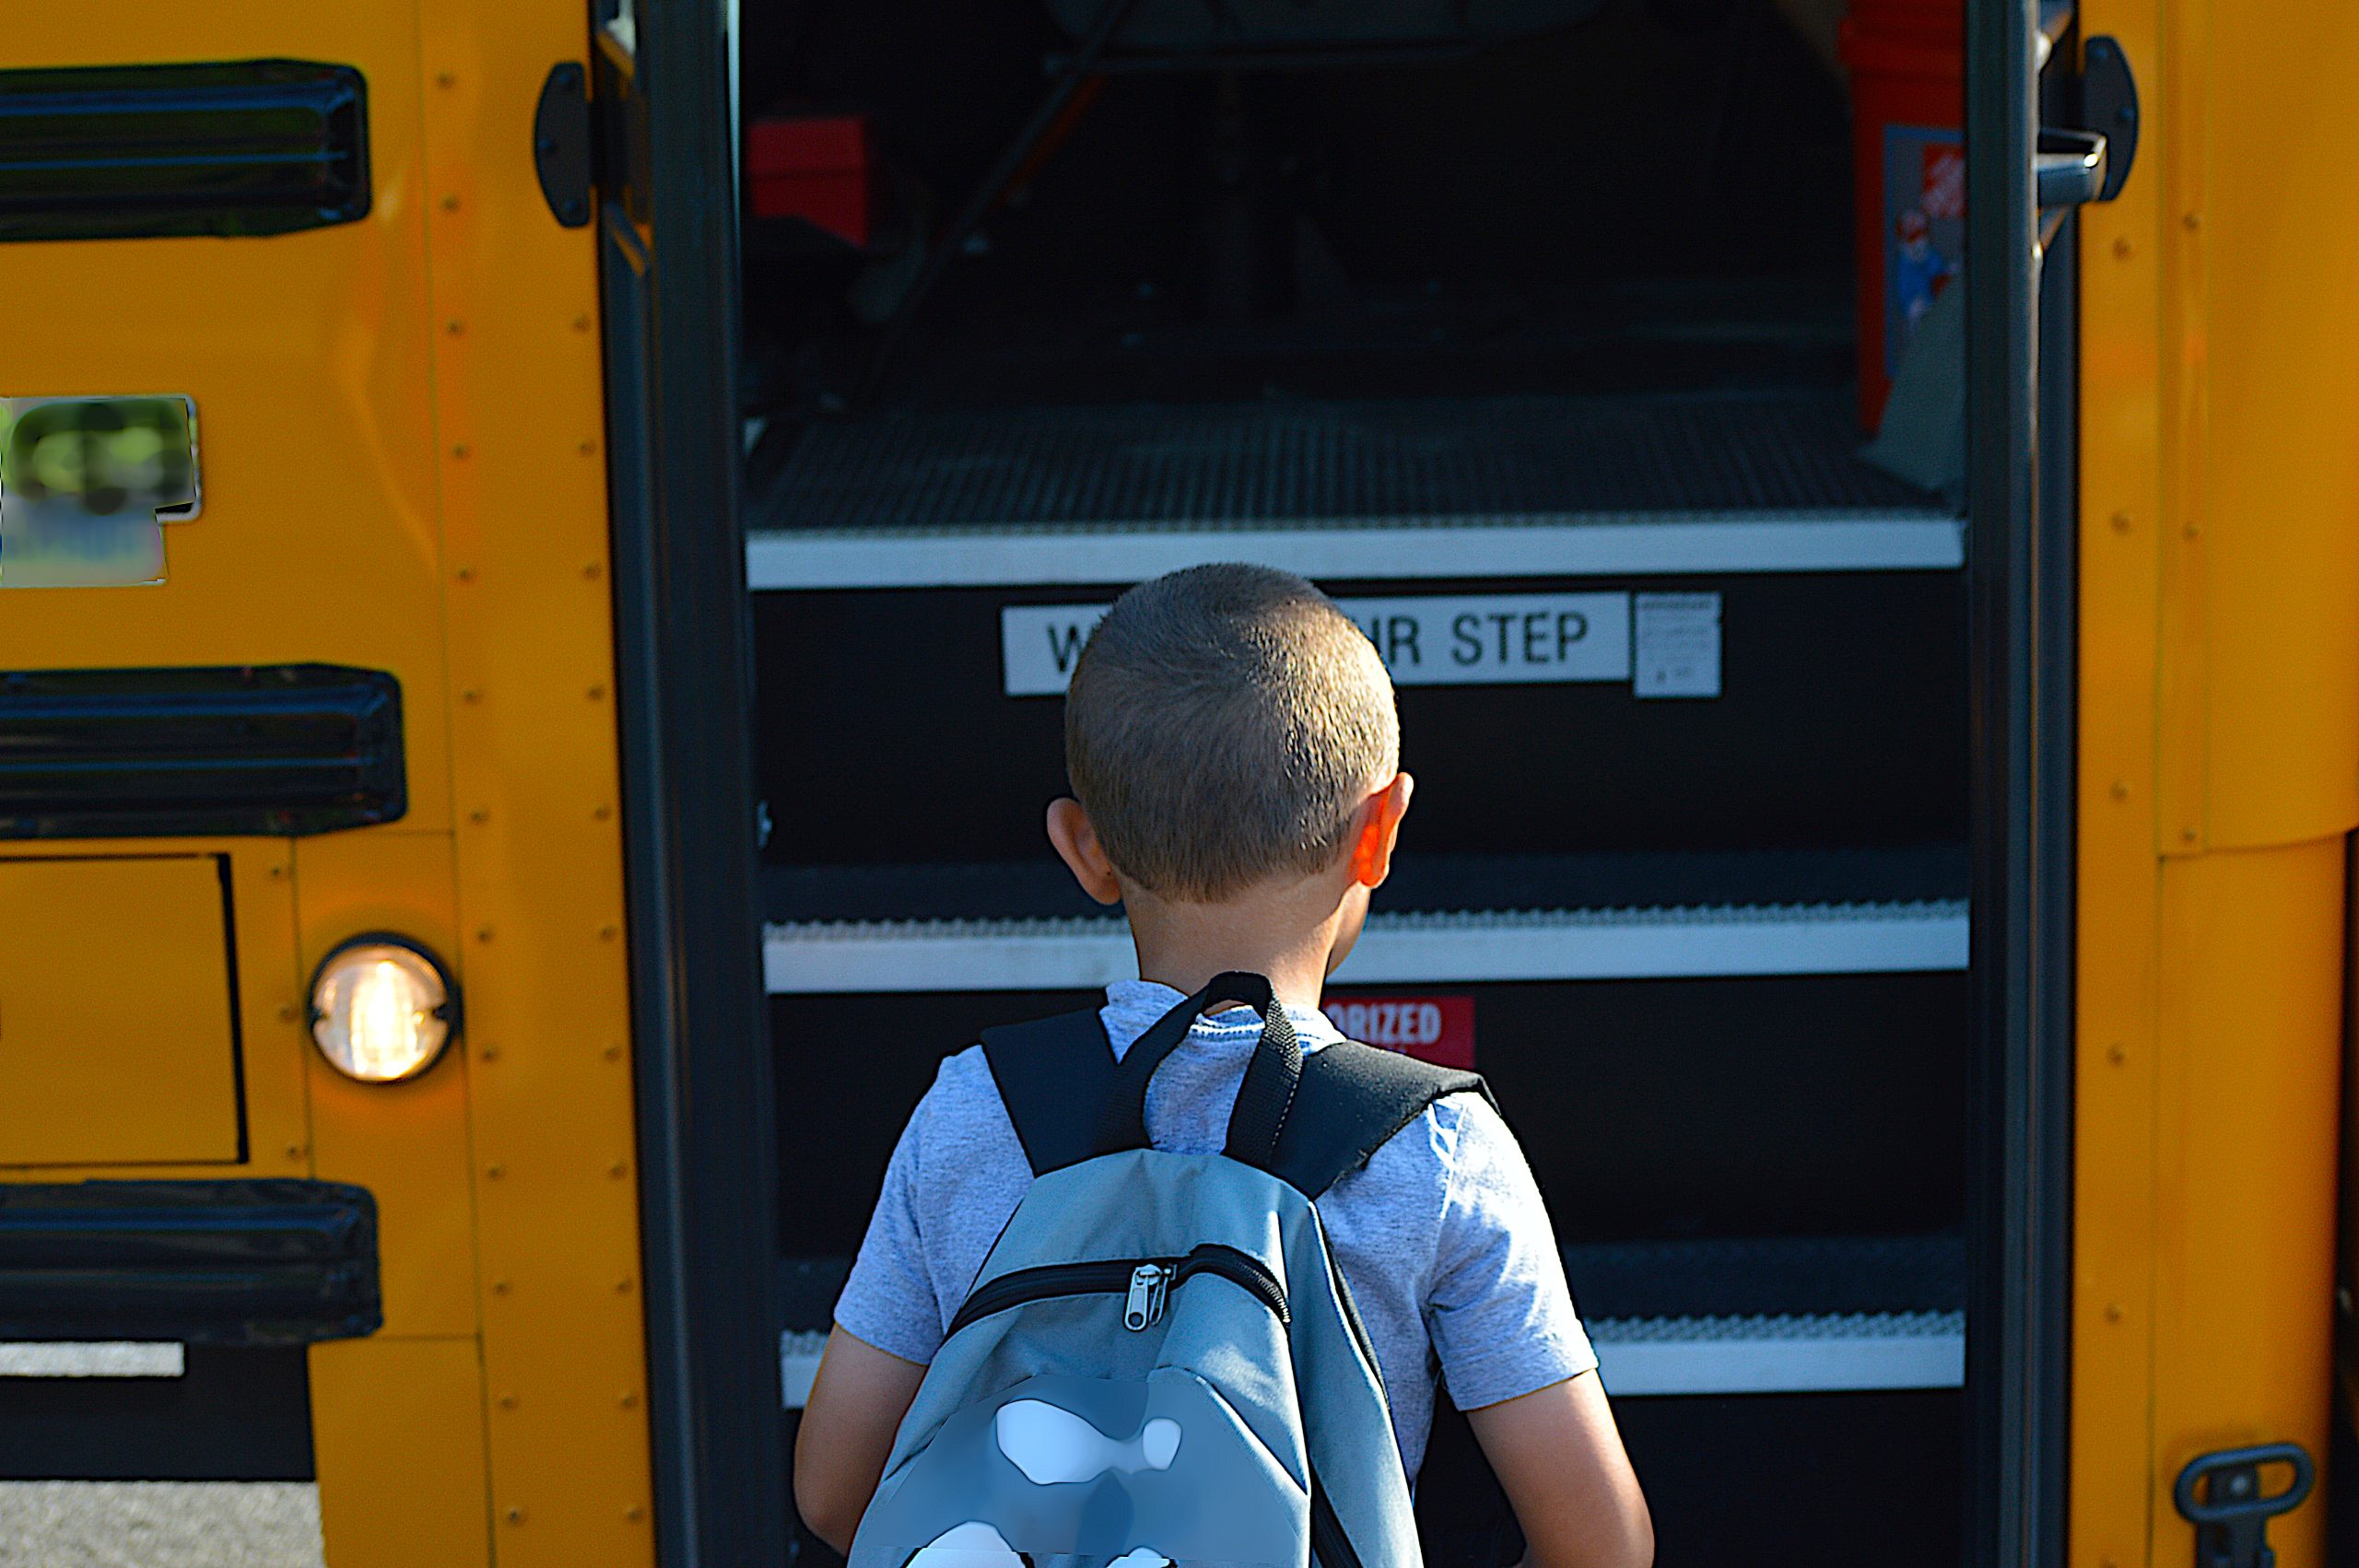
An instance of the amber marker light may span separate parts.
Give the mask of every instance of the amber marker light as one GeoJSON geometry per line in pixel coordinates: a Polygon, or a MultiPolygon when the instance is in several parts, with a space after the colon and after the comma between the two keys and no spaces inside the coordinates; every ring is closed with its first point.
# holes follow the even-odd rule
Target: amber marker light
{"type": "Polygon", "coordinates": [[[406,937],[387,933],[369,933],[346,940],[322,959],[311,984],[310,1024],[313,1040],[329,1062],[346,1076],[366,1082],[387,1083],[415,1077],[432,1066],[458,1028],[458,995],[446,968],[429,950],[406,937]]]}

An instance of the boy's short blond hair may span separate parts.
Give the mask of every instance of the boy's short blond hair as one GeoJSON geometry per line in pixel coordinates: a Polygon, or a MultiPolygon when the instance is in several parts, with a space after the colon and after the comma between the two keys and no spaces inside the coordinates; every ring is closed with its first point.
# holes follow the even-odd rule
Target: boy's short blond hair
{"type": "Polygon", "coordinates": [[[1089,638],[1071,681],[1065,709],[1066,760],[1073,788],[1117,871],[1158,896],[1216,901],[1282,870],[1313,873],[1335,863],[1359,802],[1398,771],[1399,730],[1391,681],[1370,643],[1326,594],[1294,574],[1250,565],[1221,563],[1169,573],[1124,592],[1089,638]]]}

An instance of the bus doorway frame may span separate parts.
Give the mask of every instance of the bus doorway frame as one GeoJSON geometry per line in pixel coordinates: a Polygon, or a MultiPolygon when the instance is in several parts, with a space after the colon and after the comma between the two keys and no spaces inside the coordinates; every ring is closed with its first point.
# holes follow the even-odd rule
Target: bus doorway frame
{"type": "MultiPolygon", "coordinates": [[[[757,849],[751,774],[752,685],[737,411],[738,252],[725,7],[602,1],[595,53],[616,596],[659,1560],[670,1568],[783,1562],[788,1528],[776,1335],[774,1106],[753,873],[757,849]],[[608,20],[620,8],[633,26],[627,41],[608,20]]],[[[2039,1568],[2061,1562],[2066,1515],[2071,1194],[2074,543],[2074,216],[2064,212],[2043,258],[2034,170],[2041,108],[2039,0],[1967,0],[1969,649],[1973,709],[1972,1069],[1966,1559],[1973,1563],[2039,1568]]]]}

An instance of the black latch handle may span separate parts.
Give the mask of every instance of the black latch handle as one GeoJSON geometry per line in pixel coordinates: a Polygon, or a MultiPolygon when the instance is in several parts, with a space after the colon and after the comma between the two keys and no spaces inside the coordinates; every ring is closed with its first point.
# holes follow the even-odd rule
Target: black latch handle
{"type": "Polygon", "coordinates": [[[2199,1455],[2180,1471],[2174,1487],[2174,1503],[2180,1515],[2197,1527],[2196,1568],[2273,1568],[2277,1558],[2265,1539],[2268,1521],[2293,1510],[2307,1498],[2315,1483],[2315,1467],[2307,1451],[2297,1444],[2280,1443],[2199,1455]],[[2291,1466],[2293,1483],[2281,1492],[2266,1492],[2260,1478],[2263,1466],[2291,1466]]]}

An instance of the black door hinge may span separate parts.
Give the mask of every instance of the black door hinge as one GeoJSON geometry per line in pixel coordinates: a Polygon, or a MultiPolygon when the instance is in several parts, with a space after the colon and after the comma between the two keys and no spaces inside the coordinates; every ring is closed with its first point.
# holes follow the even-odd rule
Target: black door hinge
{"type": "Polygon", "coordinates": [[[2196,1568],[2274,1568],[2276,1557],[2266,1538],[2268,1521],[2296,1507],[2311,1493],[2316,1470],[2309,1454],[2300,1445],[2288,1443],[2218,1451],[2199,1456],[2181,1469],[2173,1490],[2177,1512],[2196,1527],[2196,1568]],[[2263,1466],[2288,1465],[2294,1473],[2291,1484],[2281,1492],[2266,1493],[2260,1476],[2263,1466]]]}
{"type": "Polygon", "coordinates": [[[591,121],[584,68],[578,63],[562,62],[551,68],[540,94],[533,129],[534,163],[541,189],[554,217],[565,228],[580,228],[591,218],[593,179],[591,121]]]}
{"type": "Polygon", "coordinates": [[[2088,40],[2083,50],[2081,85],[2083,126],[2106,139],[2107,150],[2104,181],[2095,199],[2107,203],[2117,197],[2133,169],[2139,140],[2140,109],[2135,78],[2118,40],[2102,34],[2088,40]]]}

